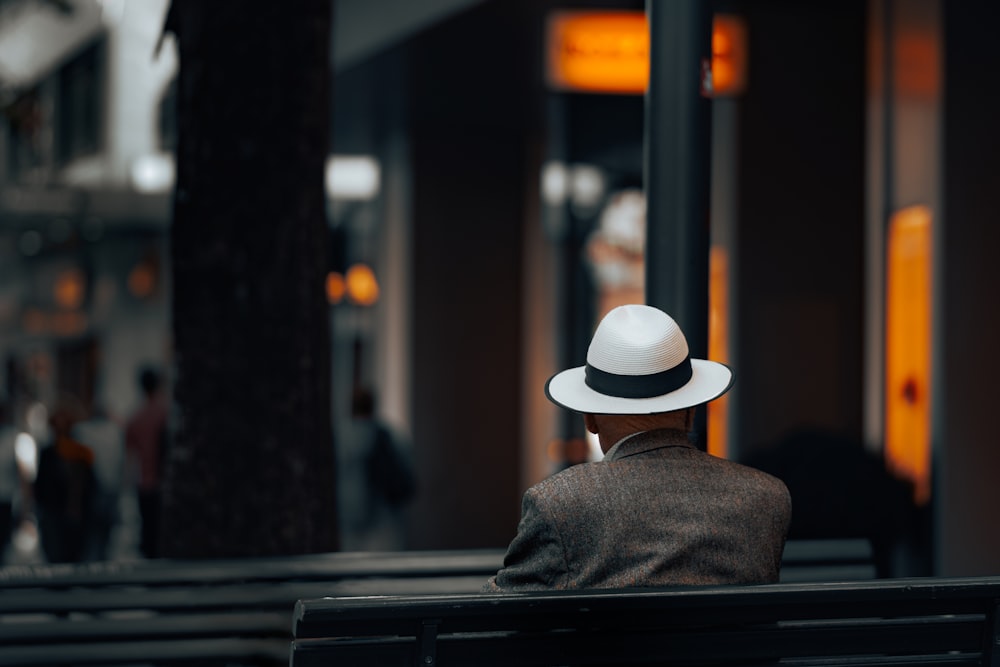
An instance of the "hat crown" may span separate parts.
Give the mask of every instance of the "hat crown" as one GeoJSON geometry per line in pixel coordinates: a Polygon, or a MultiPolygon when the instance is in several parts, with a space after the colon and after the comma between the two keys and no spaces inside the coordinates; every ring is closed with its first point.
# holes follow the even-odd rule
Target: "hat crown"
{"type": "Polygon", "coordinates": [[[587,363],[600,370],[619,375],[648,375],[658,373],[674,368],[688,357],[689,349],[684,334],[673,319],[661,310],[645,305],[631,304],[618,307],[610,311],[601,321],[588,348],[587,363]]]}

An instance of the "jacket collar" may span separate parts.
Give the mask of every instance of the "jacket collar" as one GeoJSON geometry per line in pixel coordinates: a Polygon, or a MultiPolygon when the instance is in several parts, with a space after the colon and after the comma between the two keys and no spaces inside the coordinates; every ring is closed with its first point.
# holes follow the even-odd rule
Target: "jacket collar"
{"type": "Polygon", "coordinates": [[[658,449],[672,447],[685,447],[695,449],[685,431],[670,429],[658,429],[654,430],[639,432],[625,437],[610,448],[604,457],[603,461],[613,461],[658,449]]]}

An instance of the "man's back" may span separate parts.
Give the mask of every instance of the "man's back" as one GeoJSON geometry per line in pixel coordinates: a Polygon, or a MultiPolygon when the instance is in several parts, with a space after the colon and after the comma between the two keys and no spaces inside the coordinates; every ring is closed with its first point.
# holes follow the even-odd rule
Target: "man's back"
{"type": "Polygon", "coordinates": [[[604,461],[574,466],[541,482],[525,494],[521,526],[508,551],[504,568],[487,584],[487,591],[555,588],[584,588],[726,583],[763,583],[777,580],[790,517],[790,501],[787,490],[779,480],[754,469],[711,456],[689,446],[682,432],[654,431],[632,436],[608,452],[604,461]]]}

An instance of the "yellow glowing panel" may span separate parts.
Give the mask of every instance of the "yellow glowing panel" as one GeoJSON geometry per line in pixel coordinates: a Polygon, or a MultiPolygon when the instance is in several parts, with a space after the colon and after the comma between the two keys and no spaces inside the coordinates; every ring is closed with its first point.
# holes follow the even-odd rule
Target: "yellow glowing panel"
{"type": "Polygon", "coordinates": [[[888,466],[893,472],[913,482],[915,486],[915,501],[923,505],[930,498],[930,421],[931,271],[931,212],[926,206],[914,206],[895,212],[890,221],[887,250],[888,256],[886,282],[886,324],[885,455],[888,466]]]}
{"type": "MultiPolygon", "coordinates": [[[[709,342],[708,355],[711,360],[726,363],[728,359],[728,256],[725,248],[716,246],[711,248],[710,259],[709,305],[709,342]]],[[[707,404],[707,453],[723,458],[727,456],[727,395],[707,404]]]]}
{"type": "MultiPolygon", "coordinates": [[[[548,47],[547,76],[550,87],[561,90],[602,93],[641,94],[645,92],[649,76],[649,32],[645,14],[641,11],[568,11],[554,12],[549,18],[547,42],[548,47]]],[[[737,16],[720,14],[713,18],[712,53],[712,95],[734,94],[742,91],[746,84],[746,30],[744,21],[737,16]]]]}

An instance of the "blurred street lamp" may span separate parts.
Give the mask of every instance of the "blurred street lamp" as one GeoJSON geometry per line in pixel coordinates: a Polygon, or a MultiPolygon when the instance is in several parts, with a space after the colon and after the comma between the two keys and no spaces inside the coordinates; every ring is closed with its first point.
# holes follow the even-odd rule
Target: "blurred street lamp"
{"type": "Polygon", "coordinates": [[[328,301],[330,305],[335,305],[340,303],[346,295],[346,283],[343,274],[338,271],[332,271],[327,274],[326,281],[326,292],[328,301]]]}
{"type": "Polygon", "coordinates": [[[132,162],[130,176],[132,185],[136,191],[145,194],[160,194],[168,192],[173,188],[175,180],[175,167],[173,157],[168,154],[158,153],[143,155],[132,162]]]}
{"type": "Polygon", "coordinates": [[[371,200],[377,195],[380,189],[380,169],[378,161],[371,156],[356,156],[336,155],[329,157],[326,164],[325,179],[327,196],[334,199],[349,200],[371,200]]]}
{"type": "Polygon", "coordinates": [[[85,292],[85,280],[82,272],[76,268],[71,268],[62,271],[57,275],[53,289],[55,302],[62,308],[71,309],[79,308],[83,303],[85,292]]]}
{"type": "Polygon", "coordinates": [[[347,295],[353,303],[363,306],[370,306],[377,302],[379,295],[379,286],[373,270],[365,264],[359,263],[351,266],[348,270],[346,276],[346,283],[347,295]]]}

